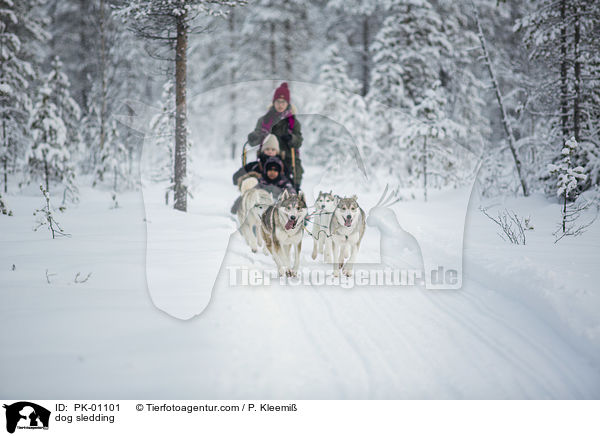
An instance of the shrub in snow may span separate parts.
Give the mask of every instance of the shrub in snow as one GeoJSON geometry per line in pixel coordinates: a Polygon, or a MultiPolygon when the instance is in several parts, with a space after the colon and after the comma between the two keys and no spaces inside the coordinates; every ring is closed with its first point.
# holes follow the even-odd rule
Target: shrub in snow
{"type": "Polygon", "coordinates": [[[5,204],[1,194],[0,195],[0,213],[4,215],[12,216],[12,211],[7,208],[6,204],[5,204]]]}
{"type": "Polygon", "coordinates": [[[530,218],[522,219],[513,211],[509,211],[506,209],[497,213],[497,217],[495,218],[488,214],[487,210],[484,208],[480,208],[481,212],[492,221],[499,226],[503,233],[497,233],[502,239],[513,244],[522,245],[526,244],[525,230],[530,230],[534,228],[530,224],[530,218]]]}
{"type": "MultiPolygon", "coordinates": [[[[65,233],[59,223],[55,220],[51,206],[49,192],[40,184],[40,190],[44,198],[44,204],[41,208],[36,210],[33,215],[37,217],[37,225],[34,229],[36,232],[40,227],[45,226],[50,230],[53,240],[57,236],[70,236],[69,234],[65,233]]],[[[59,211],[63,212],[65,210],[64,206],[59,207],[59,211]]]]}

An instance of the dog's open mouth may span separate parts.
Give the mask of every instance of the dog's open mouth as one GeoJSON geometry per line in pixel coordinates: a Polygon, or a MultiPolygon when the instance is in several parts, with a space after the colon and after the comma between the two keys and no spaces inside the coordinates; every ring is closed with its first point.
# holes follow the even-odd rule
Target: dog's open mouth
{"type": "Polygon", "coordinates": [[[347,217],[344,220],[344,224],[346,227],[350,227],[352,224],[352,219],[347,217]]]}
{"type": "Polygon", "coordinates": [[[288,230],[295,228],[297,221],[297,219],[292,219],[290,218],[287,222],[285,226],[285,229],[288,230]]]}

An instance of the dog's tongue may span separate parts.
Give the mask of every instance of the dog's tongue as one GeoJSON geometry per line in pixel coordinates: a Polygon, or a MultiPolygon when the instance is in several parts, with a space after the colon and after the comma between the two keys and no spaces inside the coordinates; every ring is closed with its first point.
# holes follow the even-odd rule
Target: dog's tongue
{"type": "Polygon", "coordinates": [[[352,223],[351,220],[351,218],[345,218],[345,220],[344,225],[348,227],[350,227],[352,223]]]}
{"type": "Polygon", "coordinates": [[[296,224],[296,220],[289,219],[285,226],[285,229],[288,230],[292,229],[294,228],[296,224]]]}

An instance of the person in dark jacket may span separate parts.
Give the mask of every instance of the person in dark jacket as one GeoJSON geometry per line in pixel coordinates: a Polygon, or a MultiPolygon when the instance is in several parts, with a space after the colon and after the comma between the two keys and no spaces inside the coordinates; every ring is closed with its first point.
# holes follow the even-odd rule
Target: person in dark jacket
{"type": "Polygon", "coordinates": [[[250,145],[259,145],[269,133],[275,135],[278,139],[285,170],[292,179],[294,186],[298,190],[302,180],[303,170],[300,158],[299,149],[302,144],[301,126],[295,116],[296,111],[294,106],[290,102],[290,92],[287,83],[283,82],[275,91],[272,104],[266,114],[259,119],[253,132],[248,135],[248,141],[250,145]],[[292,160],[292,152],[295,156],[292,160]]]}
{"type": "Polygon", "coordinates": [[[264,139],[258,152],[257,156],[258,160],[248,163],[233,174],[233,184],[237,185],[240,177],[251,172],[256,172],[262,175],[264,168],[264,164],[269,157],[271,157],[280,155],[279,143],[275,135],[269,134],[264,139]]]}
{"type": "Polygon", "coordinates": [[[285,176],[283,163],[279,157],[275,156],[276,157],[270,157],[265,163],[264,170],[257,187],[273,193],[274,198],[278,198],[281,193],[286,189],[291,194],[295,194],[296,190],[290,180],[285,176]]]}

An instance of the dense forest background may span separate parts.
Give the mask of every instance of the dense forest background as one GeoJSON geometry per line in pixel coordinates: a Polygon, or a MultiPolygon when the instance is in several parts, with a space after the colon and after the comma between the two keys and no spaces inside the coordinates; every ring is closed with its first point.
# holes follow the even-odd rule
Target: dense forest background
{"type": "Polygon", "coordinates": [[[294,81],[315,83],[315,94],[298,106],[299,115],[326,113],[332,105],[344,114],[344,123],[332,123],[324,117],[312,116],[302,122],[305,133],[304,162],[335,170],[348,158],[347,144],[356,144],[368,170],[374,168],[406,187],[422,185],[424,180],[433,187],[457,186],[465,176],[465,151],[484,160],[478,177],[485,195],[538,192],[572,201],[580,192],[597,190],[600,174],[600,3],[587,0],[488,1],[410,0],[212,1],[0,0],[0,154],[1,192],[12,192],[32,182],[75,202],[80,184],[105,185],[116,192],[133,187],[139,180],[139,160],[144,135],[122,122],[123,116],[136,116],[136,101],[156,108],[148,126],[159,146],[152,178],[172,181],[175,192],[183,177],[175,171],[178,144],[209,158],[237,158],[255,119],[264,112],[272,96],[257,87],[253,108],[242,102],[235,84],[255,80],[290,81],[294,103],[294,81]],[[350,136],[344,124],[368,126],[369,134],[350,136]],[[182,107],[188,122],[178,122],[177,106],[182,107]],[[177,71],[184,52],[186,76],[177,71]]]}

